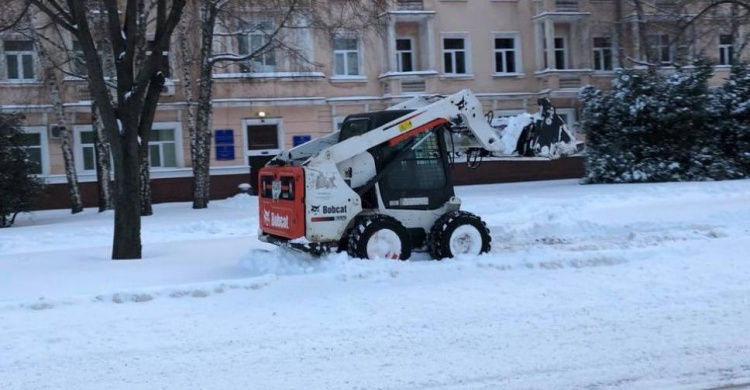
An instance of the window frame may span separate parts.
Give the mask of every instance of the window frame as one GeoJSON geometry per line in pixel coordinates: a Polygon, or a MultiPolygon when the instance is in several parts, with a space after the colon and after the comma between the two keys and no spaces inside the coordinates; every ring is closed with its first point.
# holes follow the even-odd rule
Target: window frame
{"type": "Polygon", "coordinates": [[[74,143],[75,147],[74,152],[76,171],[83,174],[96,172],[96,157],[95,144],[83,143],[81,133],[84,132],[93,132],[94,130],[92,125],[78,125],[73,127],[74,133],[74,143]],[[94,148],[94,169],[85,169],[84,158],[84,148],[89,146],[94,148]]]}
{"type": "Polygon", "coordinates": [[[595,71],[605,72],[614,71],[614,52],[612,42],[612,38],[607,36],[598,36],[592,38],[592,53],[593,67],[595,71]],[[596,39],[603,39],[609,45],[605,46],[596,46],[596,39]],[[600,64],[597,61],[597,54],[599,54],[602,63],[600,64]],[[609,69],[606,65],[607,63],[606,58],[609,57],[609,69]],[[607,56],[607,52],[610,54],[607,56]]]}
{"type": "MultiPolygon", "coordinates": [[[[669,34],[649,34],[647,37],[647,46],[649,50],[649,54],[654,53],[657,55],[656,62],[660,64],[664,64],[668,65],[674,62],[674,56],[675,54],[672,45],[670,45],[671,39],[669,34]],[[665,62],[662,57],[665,48],[668,52],[670,58],[665,62]],[[653,38],[657,41],[655,46],[651,42],[653,38]],[[666,43],[662,42],[666,38],[666,43]]],[[[651,62],[651,57],[647,59],[651,62]]]]}
{"type": "Polygon", "coordinates": [[[2,52],[2,75],[0,75],[0,80],[12,83],[34,83],[40,81],[39,74],[40,67],[38,64],[38,58],[35,44],[34,44],[33,40],[25,39],[25,37],[11,36],[2,38],[2,44],[0,48],[2,52]],[[29,42],[33,45],[30,51],[9,51],[5,49],[5,44],[11,41],[29,42]],[[33,78],[24,78],[23,56],[30,55],[31,60],[33,78]],[[8,55],[15,55],[17,63],[16,67],[19,77],[17,78],[10,78],[8,73],[10,69],[10,65],[8,59],[8,55]]]}
{"type": "Polygon", "coordinates": [[[45,176],[50,174],[49,140],[46,126],[21,126],[22,131],[27,134],[40,134],[40,146],[39,146],[41,157],[40,167],[42,172],[35,175],[45,176]]]}
{"type": "MultiPolygon", "coordinates": [[[[173,130],[174,135],[175,153],[175,167],[169,167],[159,166],[157,167],[151,166],[151,153],[149,149],[149,163],[150,171],[166,171],[181,168],[184,166],[182,146],[182,122],[154,122],[151,130],[173,130]]],[[[156,144],[161,145],[169,142],[167,141],[153,141],[149,140],[149,148],[156,144]]],[[[163,148],[160,146],[160,155],[163,161],[163,148]]]]}
{"type": "MultiPolygon", "coordinates": [[[[248,33],[238,37],[238,43],[237,51],[240,56],[250,54],[254,51],[253,46],[253,36],[259,36],[263,42],[261,46],[265,44],[269,39],[269,31],[272,33],[275,29],[274,21],[270,19],[249,19],[240,21],[240,28],[248,28],[248,33]],[[268,23],[268,28],[264,30],[261,26],[265,23],[268,23]],[[254,26],[261,27],[251,30],[249,28],[254,26]],[[241,41],[244,37],[245,41],[241,41]]],[[[256,74],[279,73],[279,60],[275,50],[266,50],[257,57],[239,63],[240,73],[245,74],[256,74]],[[258,65],[262,67],[261,72],[253,68],[258,65]],[[273,58],[273,65],[268,64],[269,58],[273,58]],[[265,67],[274,67],[269,72],[265,67]]]]}
{"type": "Polygon", "coordinates": [[[363,66],[363,56],[362,43],[360,37],[354,34],[340,33],[335,33],[331,39],[332,59],[331,70],[332,78],[337,78],[341,79],[350,78],[360,78],[364,77],[363,66]],[[335,49],[336,39],[353,39],[356,43],[356,49],[335,49]],[[357,74],[349,74],[348,58],[350,53],[356,53],[357,63],[357,74]],[[342,74],[337,73],[336,58],[339,53],[343,56],[344,64],[344,73],[342,74]]]}
{"type": "MultiPolygon", "coordinates": [[[[523,74],[521,39],[520,32],[512,31],[507,32],[493,32],[492,35],[493,57],[493,75],[497,76],[514,75],[518,75],[523,74]],[[498,72],[497,53],[500,52],[506,53],[512,49],[498,49],[495,45],[495,39],[513,39],[514,64],[515,70],[514,72],[498,72]]],[[[504,60],[507,57],[503,56],[504,60]]]]}
{"type": "Polygon", "coordinates": [[[441,54],[442,73],[444,77],[472,77],[471,45],[470,36],[468,32],[441,32],[441,54]],[[446,39],[461,39],[464,41],[464,45],[463,49],[445,49],[445,43],[446,39]],[[456,55],[457,52],[464,52],[464,73],[457,73],[456,70],[457,66],[456,55]],[[445,54],[451,53],[453,72],[447,72],[445,65],[445,54]]]}
{"type": "Polygon", "coordinates": [[[401,73],[407,72],[411,72],[415,71],[415,45],[414,47],[415,41],[413,37],[396,37],[396,46],[397,67],[397,71],[401,73]],[[403,69],[403,60],[402,55],[409,54],[411,57],[411,65],[412,69],[407,71],[403,69]],[[408,50],[398,50],[398,41],[400,40],[409,41],[410,49],[408,50]]]}
{"type": "Polygon", "coordinates": [[[556,36],[553,41],[554,46],[553,50],[555,62],[554,70],[563,70],[570,69],[569,65],[568,50],[568,46],[567,37],[563,36],[556,36]],[[558,52],[562,52],[562,58],[564,62],[562,67],[558,64],[557,57],[558,52]],[[562,43],[562,47],[558,49],[557,44],[558,40],[562,43]]]}
{"type": "Polygon", "coordinates": [[[732,65],[733,60],[734,48],[733,44],[734,38],[731,34],[720,34],[718,38],[719,45],[718,46],[719,51],[718,66],[728,66],[732,65]],[[729,43],[722,43],[722,38],[729,37],[729,43]],[[725,62],[722,61],[722,57],[726,58],[725,62]]]}

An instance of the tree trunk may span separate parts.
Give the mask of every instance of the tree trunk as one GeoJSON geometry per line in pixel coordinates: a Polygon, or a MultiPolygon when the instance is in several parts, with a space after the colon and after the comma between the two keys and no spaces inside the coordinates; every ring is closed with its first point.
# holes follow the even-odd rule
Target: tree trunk
{"type": "MultiPolygon", "coordinates": [[[[114,206],[112,197],[113,191],[111,179],[111,149],[105,129],[101,119],[99,109],[95,102],[92,106],[92,124],[94,135],[95,157],[95,163],[97,176],[99,212],[113,209],[114,206]]],[[[103,72],[106,78],[113,79],[116,77],[116,66],[112,56],[106,55],[102,57],[103,72]]],[[[106,31],[106,21],[104,20],[102,12],[94,13],[93,12],[88,14],[89,21],[95,30],[102,32],[106,31]]],[[[112,51],[112,46],[107,34],[97,34],[97,43],[103,52],[108,53],[112,51]]],[[[98,6],[92,1],[89,5],[92,9],[98,6]]],[[[113,105],[112,100],[108,104],[113,105]]]]}
{"type": "Polygon", "coordinates": [[[195,130],[191,134],[191,152],[194,180],[193,209],[207,209],[210,197],[210,156],[212,136],[212,72],[213,64],[210,57],[214,34],[214,26],[218,10],[212,2],[203,2],[201,8],[201,39],[198,99],[195,130]]]}
{"type": "MultiPolygon", "coordinates": [[[[117,179],[115,183],[115,216],[113,248],[112,256],[113,260],[132,259],[141,259],[142,249],[140,232],[141,224],[140,161],[139,147],[136,136],[126,137],[124,136],[120,138],[122,144],[119,150],[115,149],[115,154],[120,156],[115,158],[115,175],[117,179]]],[[[124,133],[131,132],[135,135],[136,131],[127,129],[124,133]]]]}
{"type": "Polygon", "coordinates": [[[114,205],[113,200],[113,191],[111,177],[110,145],[106,138],[106,134],[97,109],[95,104],[92,104],[92,125],[94,136],[95,156],[95,160],[98,188],[98,198],[99,212],[113,209],[114,205]]]}
{"type": "Polygon", "coordinates": [[[143,140],[140,146],[141,151],[140,162],[140,176],[141,186],[140,190],[141,202],[141,216],[148,216],[153,215],[153,210],[151,197],[150,176],[150,172],[149,155],[147,151],[148,147],[148,142],[143,140]]]}
{"type": "Polygon", "coordinates": [[[44,71],[44,75],[48,91],[51,97],[53,109],[55,117],[55,125],[60,131],[61,146],[71,205],[71,212],[74,214],[83,211],[83,205],[79,189],[72,145],[73,145],[72,134],[69,130],[60,93],[60,84],[56,70],[37,34],[36,23],[33,13],[29,12],[30,31],[37,50],[39,61],[44,71]]]}

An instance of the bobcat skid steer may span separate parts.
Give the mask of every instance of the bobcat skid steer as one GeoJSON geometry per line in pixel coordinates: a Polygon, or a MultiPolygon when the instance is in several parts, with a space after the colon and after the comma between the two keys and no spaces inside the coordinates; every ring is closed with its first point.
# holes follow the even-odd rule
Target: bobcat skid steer
{"type": "Polygon", "coordinates": [[[476,255],[490,251],[490,232],[479,216],[460,210],[461,202],[455,195],[449,167],[455,155],[462,153],[468,156],[505,155],[515,153],[516,143],[501,142],[501,134],[490,126],[479,101],[470,91],[464,90],[448,97],[414,98],[384,111],[350,115],[345,119],[341,131],[280,153],[259,172],[259,240],[316,254],[335,250],[348,252],[351,257],[370,258],[408,259],[413,251],[428,251],[433,258],[438,259],[460,255],[476,255]]]}

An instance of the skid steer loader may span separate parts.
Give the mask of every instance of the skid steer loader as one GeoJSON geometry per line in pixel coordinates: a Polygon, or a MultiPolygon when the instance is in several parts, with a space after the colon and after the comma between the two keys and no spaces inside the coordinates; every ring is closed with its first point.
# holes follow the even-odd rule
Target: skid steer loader
{"type": "MultiPolygon", "coordinates": [[[[259,238],[263,241],[316,254],[334,250],[347,252],[351,257],[408,259],[413,251],[427,250],[434,259],[485,253],[491,249],[490,232],[479,216],[460,210],[461,202],[455,195],[449,166],[456,156],[463,155],[472,163],[483,157],[526,154],[539,146],[537,137],[545,125],[563,123],[546,104],[538,121],[531,119],[521,132],[524,139],[503,140],[502,133],[491,126],[492,120],[483,114],[481,103],[470,91],[464,90],[446,97],[417,97],[383,111],[351,115],[346,118],[340,131],[282,152],[259,171],[259,238]]],[[[557,133],[565,132],[568,143],[576,141],[562,124],[557,133]]]]}

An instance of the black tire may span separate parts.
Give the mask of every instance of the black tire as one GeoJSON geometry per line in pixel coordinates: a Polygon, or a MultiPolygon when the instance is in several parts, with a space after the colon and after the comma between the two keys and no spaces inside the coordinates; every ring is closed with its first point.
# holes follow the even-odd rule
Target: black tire
{"type": "Polygon", "coordinates": [[[352,257],[365,259],[369,259],[368,252],[368,244],[375,234],[379,232],[385,233],[385,236],[392,238],[397,237],[400,242],[400,253],[395,253],[386,256],[391,258],[405,260],[409,258],[411,254],[411,241],[407,229],[398,221],[392,217],[384,215],[371,215],[360,219],[349,232],[347,243],[347,253],[352,257]],[[389,231],[395,233],[395,236],[388,233],[383,231],[389,231]]]}
{"type": "Polygon", "coordinates": [[[454,232],[462,226],[468,226],[461,229],[469,234],[473,227],[476,232],[474,239],[478,233],[481,243],[476,242],[473,248],[467,248],[466,252],[456,254],[472,254],[477,255],[489,252],[491,248],[491,239],[490,232],[485,223],[477,216],[471,213],[463,211],[455,211],[444,214],[436,221],[431,229],[428,239],[430,255],[435,259],[452,258],[456,255],[451,251],[451,239],[461,239],[461,237],[453,237],[454,232]]]}

